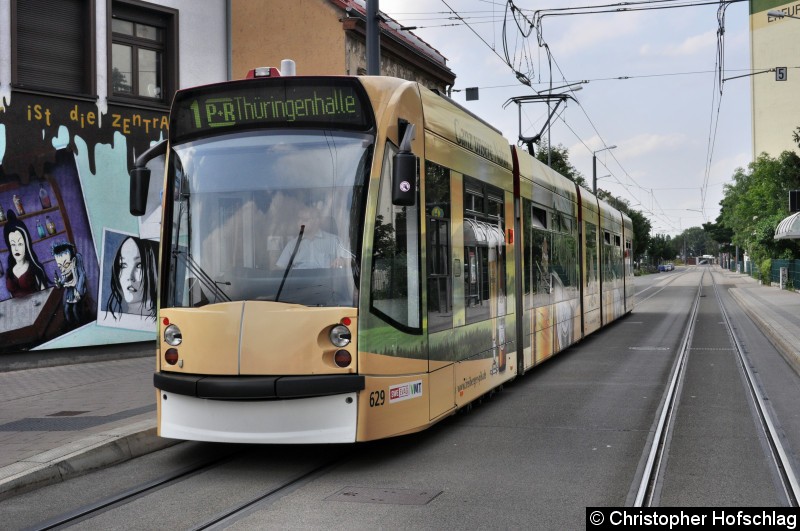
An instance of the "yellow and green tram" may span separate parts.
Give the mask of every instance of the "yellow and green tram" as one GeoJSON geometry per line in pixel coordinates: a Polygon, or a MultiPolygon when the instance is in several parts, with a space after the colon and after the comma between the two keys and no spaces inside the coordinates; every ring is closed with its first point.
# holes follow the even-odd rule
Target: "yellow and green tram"
{"type": "Polygon", "coordinates": [[[271,75],[178,91],[171,110],[168,140],[141,156],[131,174],[131,212],[140,216],[146,207],[149,172],[143,165],[156,155],[165,154],[160,248],[157,373],[158,433],[165,438],[248,443],[338,443],[374,440],[423,430],[632,309],[631,219],[507,142],[497,130],[448,99],[412,82],[386,77],[284,77],[271,75]]]}

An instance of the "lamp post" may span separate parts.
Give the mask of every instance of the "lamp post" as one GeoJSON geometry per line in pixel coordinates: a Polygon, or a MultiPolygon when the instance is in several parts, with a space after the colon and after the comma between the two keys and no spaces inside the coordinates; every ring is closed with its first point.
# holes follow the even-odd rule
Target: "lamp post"
{"type": "Polygon", "coordinates": [[[602,151],[615,149],[618,146],[613,145],[594,151],[593,152],[593,186],[592,190],[595,195],[597,191],[597,179],[596,158],[596,154],[602,151]]]}
{"type": "Polygon", "coordinates": [[[366,48],[367,70],[368,75],[380,75],[380,54],[381,50],[380,41],[379,0],[368,0],[366,8],[366,48]]]}

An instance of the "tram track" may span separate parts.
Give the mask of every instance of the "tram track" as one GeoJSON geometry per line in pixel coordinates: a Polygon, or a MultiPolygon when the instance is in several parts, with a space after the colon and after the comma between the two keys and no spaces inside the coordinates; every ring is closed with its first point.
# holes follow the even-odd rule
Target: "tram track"
{"type": "Polygon", "coordinates": [[[152,480],[144,482],[91,503],[82,506],[27,528],[28,531],[41,531],[63,529],[94,517],[100,514],[131,502],[143,496],[148,495],[181,481],[220,466],[234,458],[230,455],[198,461],[180,469],[170,472],[152,480]]]}
{"type": "MultiPolygon", "coordinates": [[[[656,488],[656,484],[663,461],[669,427],[674,417],[679,384],[683,377],[689,344],[693,333],[702,290],[702,278],[691,309],[688,323],[681,341],[679,350],[670,376],[666,394],[657,419],[654,436],[650,447],[646,452],[647,458],[642,476],[633,505],[635,507],[650,506],[656,488]]],[[[663,286],[660,290],[650,295],[648,299],[654,296],[667,286],[663,286]]]]}
{"type": "MultiPolygon", "coordinates": [[[[124,508],[140,499],[155,495],[166,489],[173,489],[191,488],[188,484],[193,478],[213,472],[232,473],[225,468],[236,469],[236,461],[248,460],[252,458],[252,451],[242,453],[237,452],[201,460],[148,481],[133,486],[26,528],[31,531],[67,529],[124,508]]],[[[214,529],[221,529],[257,510],[285,495],[322,476],[349,457],[350,451],[336,452],[330,458],[302,467],[295,467],[289,476],[280,480],[257,494],[248,496],[216,511],[210,517],[198,518],[198,522],[189,523],[186,528],[195,530],[214,529]]]]}
{"type": "Polygon", "coordinates": [[[339,464],[344,458],[340,456],[308,470],[301,472],[297,476],[282,484],[243,502],[234,505],[202,523],[189,528],[193,531],[199,531],[209,529],[223,529],[235,522],[262,508],[273,501],[288,494],[312,481],[317,478],[322,476],[339,464]]]}
{"type": "MultiPolygon", "coordinates": [[[[676,431],[676,424],[686,380],[691,350],[708,350],[693,346],[699,311],[704,294],[704,283],[707,270],[703,271],[674,364],[669,377],[669,383],[654,423],[654,433],[650,443],[643,453],[644,463],[632,505],[636,507],[658,506],[660,493],[664,485],[671,444],[676,431]]],[[[765,458],[777,479],[780,505],[797,507],[800,494],[797,477],[792,468],[791,459],[781,441],[780,433],[765,403],[768,399],[758,387],[744,349],[724,304],[713,273],[709,272],[711,286],[720,320],[718,324],[723,325],[731,348],[719,347],[714,350],[733,352],[753,417],[763,444],[765,458]]],[[[706,313],[710,309],[706,302],[706,313]]]]}
{"type": "Polygon", "coordinates": [[[740,367],[744,374],[751,398],[758,414],[758,419],[766,437],[772,454],[774,464],[779,473],[786,497],[792,507],[800,507],[800,483],[791,465],[791,461],[781,439],[771,415],[766,405],[763,393],[756,387],[755,378],[750,364],[746,358],[744,349],[736,334],[727,311],[722,301],[712,272],[712,280],[714,284],[715,294],[737,355],[740,367]]]}
{"type": "Polygon", "coordinates": [[[671,275],[669,279],[663,284],[656,286],[651,285],[640,291],[635,294],[635,305],[640,305],[659,294],[668,287],[675,281],[683,277],[692,272],[691,270],[685,269],[675,274],[671,275]],[[655,291],[644,298],[639,298],[646,292],[651,289],[655,289],[655,291]]]}

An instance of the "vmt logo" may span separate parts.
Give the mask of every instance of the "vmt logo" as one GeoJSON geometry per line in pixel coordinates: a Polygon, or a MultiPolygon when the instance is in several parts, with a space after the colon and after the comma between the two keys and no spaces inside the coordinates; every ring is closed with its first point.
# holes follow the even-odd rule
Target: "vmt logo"
{"type": "Polygon", "coordinates": [[[422,396],[422,380],[396,385],[389,387],[389,399],[390,403],[397,402],[422,396]]]}

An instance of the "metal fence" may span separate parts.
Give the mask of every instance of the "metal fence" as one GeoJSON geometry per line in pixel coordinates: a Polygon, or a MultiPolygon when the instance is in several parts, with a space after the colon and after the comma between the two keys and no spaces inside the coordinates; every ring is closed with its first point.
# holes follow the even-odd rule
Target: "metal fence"
{"type": "Polygon", "coordinates": [[[787,279],[787,286],[794,289],[800,288],[800,260],[772,260],[771,265],[770,278],[772,283],[780,283],[780,270],[782,267],[786,267],[788,272],[787,279]]]}
{"type": "MultiPolygon", "coordinates": [[[[788,272],[787,279],[787,286],[791,289],[800,289],[800,260],[775,260],[771,260],[770,275],[770,280],[772,284],[780,284],[780,269],[785,266],[788,272]]],[[[738,269],[736,261],[730,261],[729,268],[730,271],[739,271],[755,278],[762,278],[760,272],[759,266],[752,261],[744,262],[738,262],[738,269]]]]}

